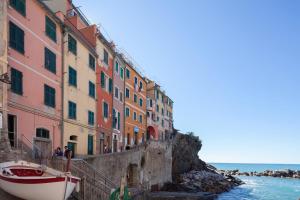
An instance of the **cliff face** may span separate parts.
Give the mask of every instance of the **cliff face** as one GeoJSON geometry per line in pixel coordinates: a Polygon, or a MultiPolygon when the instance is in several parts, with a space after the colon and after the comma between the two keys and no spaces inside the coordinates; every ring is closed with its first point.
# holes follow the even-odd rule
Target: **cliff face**
{"type": "Polygon", "coordinates": [[[202,147],[202,141],[197,137],[192,134],[184,134],[178,133],[174,138],[172,154],[173,158],[172,163],[172,175],[173,181],[176,181],[180,174],[186,173],[192,170],[202,171],[203,170],[208,170],[206,163],[200,159],[199,160],[198,153],[202,147]]]}

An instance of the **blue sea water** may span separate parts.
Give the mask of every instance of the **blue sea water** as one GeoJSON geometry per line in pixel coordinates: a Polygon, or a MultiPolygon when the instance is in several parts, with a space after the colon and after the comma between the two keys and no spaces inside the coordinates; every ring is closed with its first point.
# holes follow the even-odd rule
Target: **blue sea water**
{"type": "MultiPolygon", "coordinates": [[[[239,176],[239,178],[245,182],[245,184],[237,187],[229,192],[221,194],[218,198],[218,200],[300,200],[300,180],[298,179],[279,178],[267,177],[255,177],[239,176]]],[[[238,169],[244,172],[255,171],[259,172],[267,169],[276,170],[287,169],[300,170],[300,165],[270,164],[235,164],[215,163],[211,164],[219,169],[226,169],[224,170],[233,169],[238,169]]]]}

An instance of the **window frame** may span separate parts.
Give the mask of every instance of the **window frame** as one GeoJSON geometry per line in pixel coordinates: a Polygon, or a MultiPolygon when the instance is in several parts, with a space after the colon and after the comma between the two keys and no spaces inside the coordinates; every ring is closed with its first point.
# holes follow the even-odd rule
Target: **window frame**
{"type": "Polygon", "coordinates": [[[50,48],[45,47],[44,50],[44,65],[45,69],[46,69],[51,72],[55,74],[56,74],[56,54],[49,49],[50,48]],[[52,63],[51,61],[51,59],[53,59],[52,63]],[[52,64],[54,65],[52,67],[51,63],[52,64]]]}
{"type": "Polygon", "coordinates": [[[56,26],[55,22],[46,15],[45,18],[45,32],[48,37],[53,41],[56,43],[57,41],[56,26]]]}
{"type": "Polygon", "coordinates": [[[56,92],[55,88],[52,87],[46,84],[44,84],[44,105],[48,106],[49,107],[55,108],[56,106],[56,92]]]}
{"type": "Polygon", "coordinates": [[[10,0],[9,3],[10,6],[12,7],[19,13],[23,16],[26,17],[26,0],[10,0]],[[20,6],[18,9],[18,3],[23,3],[23,9],[25,10],[20,10],[20,6]]]}
{"type": "Polygon", "coordinates": [[[77,88],[77,70],[70,66],[69,65],[68,72],[68,77],[69,81],[68,79],[69,86],[72,86],[77,88]]]}
{"type": "Polygon", "coordinates": [[[77,104],[75,102],[69,101],[68,102],[68,118],[71,119],[76,120],[77,118],[77,104]]]}
{"type": "Polygon", "coordinates": [[[20,53],[24,55],[25,53],[25,32],[21,28],[11,21],[9,21],[9,47],[10,47],[20,53]],[[19,35],[20,33],[21,35],[21,36],[19,35]]]}
{"type": "Polygon", "coordinates": [[[23,94],[23,73],[20,71],[12,67],[11,68],[10,72],[11,74],[11,86],[10,90],[14,93],[22,96],[23,94]],[[18,77],[16,76],[17,74],[18,76],[18,77]]]}
{"type": "Polygon", "coordinates": [[[68,34],[68,51],[72,53],[76,56],[77,56],[77,41],[72,35],[68,34]]]}

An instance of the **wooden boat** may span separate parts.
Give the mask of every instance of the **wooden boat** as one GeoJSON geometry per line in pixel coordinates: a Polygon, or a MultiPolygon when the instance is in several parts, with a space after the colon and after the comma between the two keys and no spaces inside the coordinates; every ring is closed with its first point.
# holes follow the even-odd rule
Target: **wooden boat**
{"type": "Polygon", "coordinates": [[[5,191],[17,197],[28,200],[66,200],[71,194],[75,188],[79,191],[79,184],[80,178],[72,176],[70,172],[64,172],[58,171],[48,167],[36,164],[20,160],[22,161],[14,161],[10,162],[0,163],[0,187],[5,191]]]}

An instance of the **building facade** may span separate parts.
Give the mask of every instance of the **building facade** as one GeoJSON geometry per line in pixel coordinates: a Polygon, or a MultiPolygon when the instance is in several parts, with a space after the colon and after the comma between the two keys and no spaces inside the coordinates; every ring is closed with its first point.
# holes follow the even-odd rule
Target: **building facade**
{"type": "Polygon", "coordinates": [[[98,36],[96,42],[96,51],[98,55],[97,78],[97,93],[98,97],[97,106],[97,129],[98,127],[97,134],[97,153],[112,152],[112,146],[114,139],[112,135],[113,109],[113,71],[114,53],[109,42],[105,39],[103,35],[98,30],[98,36]]]}
{"type": "Polygon", "coordinates": [[[146,79],[147,83],[147,139],[149,139],[158,140],[159,138],[158,124],[156,122],[157,118],[156,113],[156,87],[157,87],[156,83],[148,79],[146,79]]]}
{"type": "Polygon", "coordinates": [[[124,78],[125,72],[125,63],[121,55],[117,53],[116,52],[114,61],[113,84],[114,89],[113,96],[113,143],[112,147],[113,152],[118,152],[124,149],[125,140],[124,135],[124,127],[125,123],[124,118],[124,96],[125,80],[124,82],[125,76],[124,78]]]}
{"type": "Polygon", "coordinates": [[[51,156],[54,148],[61,145],[61,129],[62,107],[61,101],[62,95],[62,55],[61,51],[62,37],[62,33],[60,20],[40,1],[28,0],[22,0],[18,1],[8,1],[8,17],[7,17],[9,45],[8,46],[8,70],[10,75],[11,83],[8,94],[8,119],[7,123],[8,127],[8,134],[11,146],[15,148],[20,140],[26,138],[28,146],[32,146],[31,143],[37,146],[44,151],[46,156],[51,156]]]}
{"type": "Polygon", "coordinates": [[[146,129],[147,125],[146,112],[146,81],[139,72],[133,67],[131,63],[126,62],[125,73],[125,132],[124,130],[125,136],[125,145],[130,146],[137,145],[145,141],[146,137],[146,129]]]}

